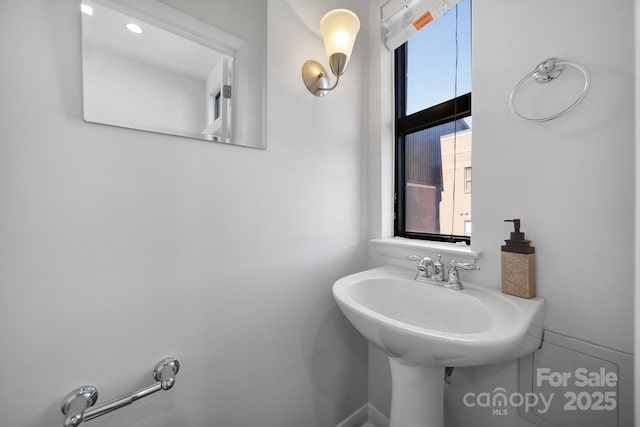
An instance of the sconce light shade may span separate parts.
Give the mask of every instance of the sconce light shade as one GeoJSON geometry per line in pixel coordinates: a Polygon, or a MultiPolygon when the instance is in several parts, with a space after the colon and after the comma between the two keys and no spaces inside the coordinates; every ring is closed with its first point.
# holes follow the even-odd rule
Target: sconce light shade
{"type": "Polygon", "coordinates": [[[345,9],[335,9],[324,15],[320,22],[320,29],[332,73],[337,77],[335,84],[329,88],[329,80],[323,66],[315,60],[309,60],[303,65],[302,74],[303,81],[310,92],[317,96],[325,96],[328,91],[332,90],[337,86],[340,76],[345,72],[348,61],[351,55],[355,40],[360,28],[360,22],[358,16],[352,11],[345,9]]]}
{"type": "Polygon", "coordinates": [[[360,22],[358,16],[352,11],[345,9],[335,9],[324,15],[320,22],[320,29],[323,39],[327,56],[329,60],[332,71],[336,76],[342,75],[345,71],[348,60],[350,58],[355,40],[360,28],[360,22]]]}

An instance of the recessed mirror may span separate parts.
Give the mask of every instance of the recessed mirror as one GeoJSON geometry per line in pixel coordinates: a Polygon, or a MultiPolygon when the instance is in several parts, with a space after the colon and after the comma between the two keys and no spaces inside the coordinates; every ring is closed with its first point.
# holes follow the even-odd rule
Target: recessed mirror
{"type": "Polygon", "coordinates": [[[226,29],[198,19],[163,2],[144,0],[126,3],[112,0],[87,0],[82,2],[83,102],[85,121],[256,148],[265,148],[266,40],[266,0],[237,1],[217,0],[210,2],[211,16],[222,22],[232,23],[240,17],[245,25],[252,25],[251,31],[232,33],[226,29]],[[219,1],[219,13],[214,9],[219,1]]]}

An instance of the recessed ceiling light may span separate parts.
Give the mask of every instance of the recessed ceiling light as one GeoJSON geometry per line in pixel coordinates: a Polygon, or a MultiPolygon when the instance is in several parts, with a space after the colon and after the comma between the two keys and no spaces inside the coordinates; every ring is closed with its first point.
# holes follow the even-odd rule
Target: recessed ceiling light
{"type": "Polygon", "coordinates": [[[92,16],[93,14],[93,9],[92,7],[85,4],[81,4],[81,12],[87,15],[92,16]]]}
{"type": "Polygon", "coordinates": [[[130,23],[126,25],[126,28],[130,31],[136,34],[140,34],[143,32],[142,28],[138,25],[134,23],[130,23]]]}

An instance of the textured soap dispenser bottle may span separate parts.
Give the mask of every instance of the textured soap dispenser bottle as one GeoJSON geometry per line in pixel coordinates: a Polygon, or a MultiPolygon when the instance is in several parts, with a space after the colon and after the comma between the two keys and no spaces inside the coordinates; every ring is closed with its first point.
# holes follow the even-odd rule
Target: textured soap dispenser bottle
{"type": "Polygon", "coordinates": [[[505,244],[501,248],[501,264],[502,292],[524,298],[532,298],[536,296],[536,279],[535,248],[530,245],[530,241],[525,239],[525,234],[520,231],[520,219],[505,220],[505,222],[514,222],[514,230],[510,235],[510,239],[505,240],[505,244]]]}

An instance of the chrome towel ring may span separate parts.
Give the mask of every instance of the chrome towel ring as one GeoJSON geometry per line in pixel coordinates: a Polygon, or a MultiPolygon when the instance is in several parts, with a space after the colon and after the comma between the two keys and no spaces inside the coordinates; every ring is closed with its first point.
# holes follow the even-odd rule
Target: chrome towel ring
{"type": "Polygon", "coordinates": [[[590,88],[591,79],[588,70],[582,65],[557,58],[549,58],[542,62],[531,72],[522,78],[516,85],[512,91],[509,100],[509,106],[513,114],[518,118],[525,121],[534,122],[544,122],[552,120],[561,116],[567,113],[577,106],[586,96],[590,88]],[[546,117],[534,118],[524,116],[516,109],[515,102],[515,98],[518,91],[521,87],[528,79],[532,78],[538,83],[547,83],[559,77],[565,66],[571,66],[581,71],[584,77],[585,81],[581,94],[573,103],[563,110],[555,114],[546,117]]]}

